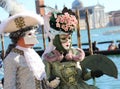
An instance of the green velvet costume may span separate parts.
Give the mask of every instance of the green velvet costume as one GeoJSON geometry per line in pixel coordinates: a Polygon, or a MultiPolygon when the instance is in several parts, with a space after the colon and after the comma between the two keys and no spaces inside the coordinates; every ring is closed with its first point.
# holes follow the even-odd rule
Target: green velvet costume
{"type": "MultiPolygon", "coordinates": [[[[60,79],[60,83],[57,88],[54,89],[99,89],[95,87],[87,84],[84,82],[84,79],[89,79],[91,78],[90,73],[87,74],[87,72],[85,69],[80,70],[82,69],[78,68],[77,67],[77,62],[73,60],[69,61],[64,61],[62,62],[58,60],[59,61],[50,61],[50,59],[48,60],[45,59],[44,62],[46,66],[45,68],[46,70],[47,75],[47,79],[50,81],[54,79],[55,77],[59,77],[60,79]],[[86,77],[86,73],[87,75],[86,77]]],[[[47,56],[52,57],[54,56],[54,53],[50,52],[52,53],[48,53],[47,56]]],[[[78,50],[73,49],[76,51],[78,50]]]]}
{"type": "Polygon", "coordinates": [[[52,15],[49,22],[50,26],[52,30],[48,32],[55,36],[53,40],[53,38],[49,41],[56,47],[54,48],[53,49],[50,44],[49,48],[51,49],[52,48],[52,50],[45,51],[45,54],[43,54],[43,60],[45,64],[46,76],[47,81],[51,82],[56,79],[56,77],[60,78],[60,82],[58,86],[54,89],[98,89],[97,87],[90,85],[89,85],[83,81],[90,79],[91,77],[91,73],[86,71],[84,68],[81,68],[80,63],[84,58],[85,56],[85,54],[83,50],[78,48],[72,48],[71,45],[71,37],[70,39],[71,34],[76,28],[77,24],[77,20],[73,11],[72,13],[72,10],[68,9],[65,7],[62,11],[62,13],[54,13],[50,14],[52,15]],[[61,35],[66,35],[62,37],[61,36],[61,35]],[[60,19],[57,19],[58,18],[60,19]],[[66,47],[63,47],[64,46],[66,47]]]}
{"type": "Polygon", "coordinates": [[[50,81],[54,80],[57,77],[61,78],[60,79],[60,84],[54,89],[98,89],[97,87],[90,85],[89,85],[83,81],[90,79],[91,77],[91,73],[87,71],[87,70],[83,68],[81,68],[80,64],[79,67],[78,67],[77,63],[81,64],[80,63],[80,61],[82,61],[84,57],[84,53],[83,50],[78,48],[74,48],[70,47],[69,50],[65,50],[62,46],[60,40],[59,35],[56,35],[53,41],[53,43],[56,47],[56,49],[50,52],[45,54],[43,58],[44,58],[45,68],[47,76],[47,80],[50,81]],[[77,60],[74,58],[70,60],[65,58],[65,55],[70,52],[71,51],[73,55],[76,55],[74,56],[79,58],[77,60]],[[64,57],[62,58],[61,56],[63,53],[64,57]]]}

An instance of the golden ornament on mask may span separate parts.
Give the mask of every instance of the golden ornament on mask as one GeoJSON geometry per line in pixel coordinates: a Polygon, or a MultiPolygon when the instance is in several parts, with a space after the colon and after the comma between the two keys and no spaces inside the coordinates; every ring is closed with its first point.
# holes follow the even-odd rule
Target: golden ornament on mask
{"type": "Polygon", "coordinates": [[[17,28],[19,28],[19,29],[24,27],[25,26],[25,22],[23,17],[18,17],[20,18],[17,18],[14,20],[17,28]]]}

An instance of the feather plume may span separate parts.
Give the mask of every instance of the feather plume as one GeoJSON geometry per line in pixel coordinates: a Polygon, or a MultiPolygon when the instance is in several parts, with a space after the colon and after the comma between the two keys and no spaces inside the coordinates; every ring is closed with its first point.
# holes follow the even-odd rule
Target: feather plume
{"type": "Polygon", "coordinates": [[[12,15],[22,12],[26,11],[25,10],[22,4],[20,4],[14,0],[0,0],[0,7],[4,8],[10,15],[12,15]]]}
{"type": "Polygon", "coordinates": [[[52,12],[62,12],[49,6],[43,5],[38,6],[41,8],[45,8],[45,12],[47,13],[52,12]]]}

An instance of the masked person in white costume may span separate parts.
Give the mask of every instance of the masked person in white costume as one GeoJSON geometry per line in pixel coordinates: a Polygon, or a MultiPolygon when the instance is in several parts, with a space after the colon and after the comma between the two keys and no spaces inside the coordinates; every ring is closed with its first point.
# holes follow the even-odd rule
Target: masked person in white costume
{"type": "MultiPolygon", "coordinates": [[[[49,37],[50,37],[50,43],[48,47],[45,51],[42,57],[44,57],[43,58],[45,65],[46,73],[47,85],[55,89],[98,89],[97,87],[89,85],[86,83],[84,81],[89,79],[93,77],[99,77],[104,74],[100,71],[94,71],[88,72],[84,69],[86,68],[81,68],[80,62],[84,60],[85,54],[83,50],[79,48],[74,48],[70,45],[72,45],[72,32],[76,29],[77,23],[78,25],[77,20],[75,14],[69,9],[68,9],[65,7],[62,12],[51,12],[51,16],[49,13],[48,17],[46,15],[46,19],[49,17],[48,22],[50,26],[50,29],[47,29],[49,30],[45,32],[47,32],[49,37]]],[[[46,27],[48,26],[44,26],[46,27]]],[[[49,28],[49,25],[48,27],[49,28]]]]}
{"type": "Polygon", "coordinates": [[[11,12],[10,15],[12,15],[0,24],[2,25],[1,27],[2,31],[6,32],[10,32],[9,38],[10,37],[12,43],[9,46],[7,50],[5,58],[3,62],[4,64],[4,89],[43,89],[41,85],[41,81],[45,78],[46,74],[45,75],[44,65],[41,58],[40,57],[35,51],[33,48],[34,45],[38,43],[38,41],[36,35],[36,31],[38,28],[38,26],[43,24],[43,19],[41,16],[28,11],[22,10],[18,10],[21,9],[21,8],[18,3],[14,1],[4,0],[2,0],[7,2],[5,4],[10,6],[11,7],[15,7],[9,11],[11,12]]]}

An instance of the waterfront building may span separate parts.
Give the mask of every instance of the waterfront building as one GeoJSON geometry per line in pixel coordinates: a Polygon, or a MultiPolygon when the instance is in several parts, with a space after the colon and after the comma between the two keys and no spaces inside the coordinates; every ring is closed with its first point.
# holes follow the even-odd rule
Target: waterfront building
{"type": "Polygon", "coordinates": [[[77,8],[79,10],[80,14],[80,25],[81,29],[86,29],[85,14],[85,10],[88,9],[89,13],[89,24],[91,29],[104,27],[108,26],[109,22],[109,15],[104,12],[104,6],[103,6],[98,3],[97,5],[86,7],[84,7],[82,2],[79,0],[75,0],[72,4],[72,9],[74,12],[77,8]]]}
{"type": "Polygon", "coordinates": [[[109,25],[113,26],[117,26],[120,25],[120,10],[116,11],[113,11],[109,12],[110,18],[110,22],[111,24],[109,25]]]}
{"type": "MultiPolygon", "coordinates": [[[[80,29],[86,29],[86,24],[85,19],[86,19],[85,15],[86,17],[85,12],[85,10],[88,9],[89,13],[89,23],[90,29],[92,29],[104,27],[110,26],[114,24],[115,22],[113,24],[113,19],[111,15],[108,14],[110,13],[105,13],[104,10],[104,6],[98,3],[96,5],[92,6],[84,7],[83,3],[79,0],[74,0],[72,4],[72,7],[71,7],[74,12],[77,8],[79,10],[80,14],[80,29]]],[[[43,15],[45,14],[45,10],[44,9],[39,7],[40,5],[44,5],[44,0],[38,0],[34,1],[36,2],[36,11],[39,15],[39,12],[42,16],[43,15]]],[[[57,5],[55,5],[55,9],[58,9],[57,5]]],[[[63,8],[65,6],[64,4],[63,8]]]]}

